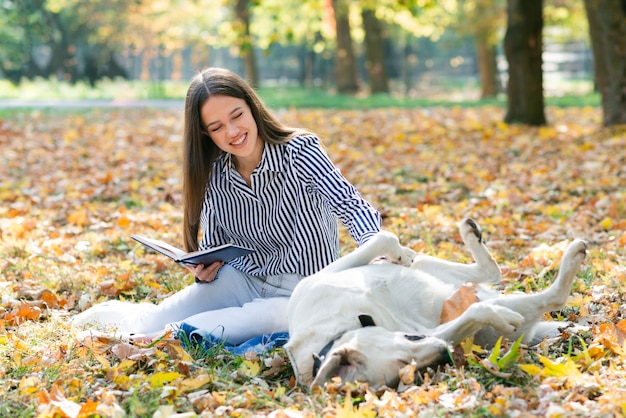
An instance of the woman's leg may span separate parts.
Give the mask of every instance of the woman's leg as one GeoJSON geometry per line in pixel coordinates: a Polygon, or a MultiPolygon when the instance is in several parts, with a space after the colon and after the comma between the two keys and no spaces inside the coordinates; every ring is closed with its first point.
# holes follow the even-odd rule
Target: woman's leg
{"type": "Polygon", "coordinates": [[[167,298],[157,305],[153,305],[135,315],[130,316],[121,323],[119,332],[146,334],[163,330],[167,324],[182,321],[199,313],[233,307],[239,307],[261,296],[259,292],[262,281],[246,274],[228,265],[224,265],[220,269],[215,280],[208,283],[195,283],[167,298]]]}
{"type": "Polygon", "coordinates": [[[284,332],[288,331],[287,310],[288,297],[274,297],[272,298],[258,298],[239,307],[232,307],[203,312],[177,322],[169,324],[167,328],[177,329],[182,322],[197,328],[229,343],[236,345],[258,336],[271,333],[284,332]]]}

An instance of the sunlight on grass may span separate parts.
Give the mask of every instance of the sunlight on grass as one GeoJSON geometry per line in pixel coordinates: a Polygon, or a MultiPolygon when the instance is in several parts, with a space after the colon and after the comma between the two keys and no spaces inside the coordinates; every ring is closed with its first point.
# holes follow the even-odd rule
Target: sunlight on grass
{"type": "MultiPolygon", "coordinates": [[[[306,88],[293,85],[260,87],[259,92],[264,101],[273,109],[308,108],[369,109],[396,107],[401,108],[441,106],[446,107],[453,106],[472,107],[488,105],[506,106],[506,97],[502,94],[494,98],[478,99],[478,88],[474,83],[442,80],[440,85],[416,87],[412,93],[407,95],[394,88],[392,94],[378,94],[372,95],[362,92],[354,96],[337,94],[332,91],[319,88],[306,88]]],[[[110,79],[102,79],[94,88],[82,81],[72,84],[58,81],[53,78],[46,80],[45,79],[24,80],[19,87],[12,84],[6,80],[0,80],[0,99],[16,99],[32,101],[41,100],[114,100],[121,101],[146,99],[167,100],[184,100],[188,81],[147,82],[138,80],[110,79]]],[[[565,81],[552,85],[550,90],[546,92],[546,104],[565,107],[572,106],[598,106],[600,102],[599,95],[587,87],[589,81],[565,81]]]]}

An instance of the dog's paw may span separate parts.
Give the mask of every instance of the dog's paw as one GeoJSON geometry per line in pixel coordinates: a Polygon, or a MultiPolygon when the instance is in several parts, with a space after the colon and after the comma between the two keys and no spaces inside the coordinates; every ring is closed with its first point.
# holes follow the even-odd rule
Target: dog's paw
{"type": "Polygon", "coordinates": [[[415,251],[407,247],[401,246],[398,237],[393,233],[385,231],[380,231],[366,244],[372,248],[375,248],[376,256],[374,260],[378,260],[382,259],[386,262],[402,265],[407,267],[411,266],[412,263],[417,254],[415,251]]]}
{"type": "Polygon", "coordinates": [[[587,244],[584,240],[580,239],[576,239],[570,243],[566,249],[562,258],[562,262],[568,262],[577,264],[581,264],[584,260],[586,256],[587,244]]]}
{"type": "Polygon", "coordinates": [[[463,241],[467,244],[470,239],[477,239],[479,243],[482,243],[482,233],[480,227],[476,224],[474,220],[470,218],[464,218],[459,224],[460,231],[463,241]]]}
{"type": "Polygon", "coordinates": [[[517,312],[507,307],[499,305],[483,302],[471,304],[467,311],[472,311],[473,318],[485,326],[489,326],[495,329],[505,335],[513,334],[524,325],[525,320],[523,316],[517,312]]]}
{"type": "Polygon", "coordinates": [[[413,261],[417,255],[417,253],[413,250],[411,248],[402,246],[401,249],[401,254],[399,259],[398,260],[398,264],[408,267],[412,265],[413,261]]]}
{"type": "Polygon", "coordinates": [[[497,308],[494,316],[493,321],[490,325],[498,330],[504,334],[510,334],[514,333],[523,326],[525,320],[523,316],[517,312],[505,307],[501,306],[494,305],[495,308],[497,308]]]}

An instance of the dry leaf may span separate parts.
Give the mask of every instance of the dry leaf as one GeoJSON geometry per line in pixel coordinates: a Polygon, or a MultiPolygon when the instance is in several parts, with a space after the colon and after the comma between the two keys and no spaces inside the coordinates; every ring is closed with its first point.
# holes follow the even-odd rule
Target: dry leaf
{"type": "Polygon", "coordinates": [[[477,290],[476,285],[477,284],[468,282],[464,284],[452,295],[445,301],[443,307],[440,318],[440,323],[442,324],[451,321],[459,316],[472,304],[479,301],[476,295],[477,290]]]}

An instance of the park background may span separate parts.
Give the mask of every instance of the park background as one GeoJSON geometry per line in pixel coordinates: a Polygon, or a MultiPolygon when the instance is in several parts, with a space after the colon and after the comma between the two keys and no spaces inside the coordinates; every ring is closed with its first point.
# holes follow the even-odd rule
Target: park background
{"type": "MultiPolygon", "coordinates": [[[[626,252],[626,105],[626,20],[623,0],[328,1],[104,0],[5,0],[0,9],[0,417],[186,416],[360,417],[383,416],[621,416],[626,409],[624,365],[626,252]],[[588,326],[588,330],[519,349],[510,340],[489,351],[466,342],[455,367],[418,377],[408,366],[399,390],[333,383],[313,392],[295,386],[288,360],[281,349],[243,358],[216,346],[207,351],[168,336],[151,344],[131,344],[107,335],[76,333],[67,320],[90,305],[110,299],[156,302],[194,281],[185,270],[133,243],[128,237],[135,232],[181,245],[180,175],[183,96],[191,76],[208,65],[230,67],[251,82],[284,123],[318,132],[332,161],[384,215],[384,226],[415,250],[456,261],[471,263],[455,227],[460,218],[471,215],[482,227],[486,242],[504,271],[500,291],[539,291],[554,279],[564,246],[576,236],[588,240],[588,257],[565,308],[548,316],[588,326]]],[[[342,229],[341,250],[348,251],[355,245],[342,229]]]]}

